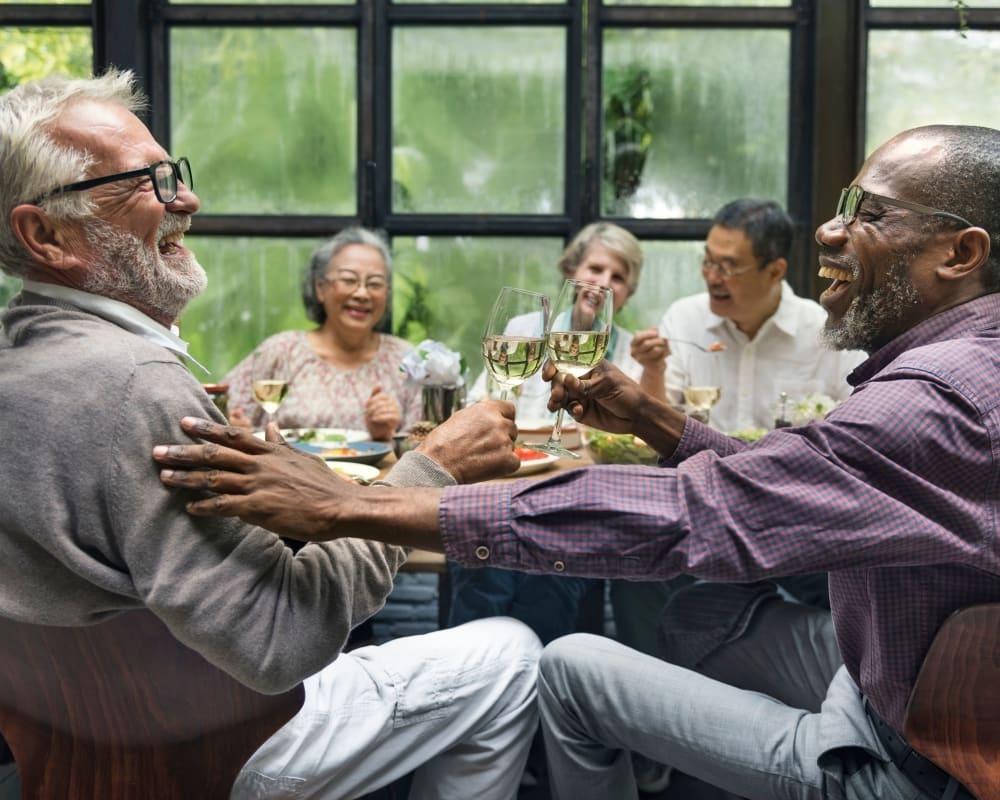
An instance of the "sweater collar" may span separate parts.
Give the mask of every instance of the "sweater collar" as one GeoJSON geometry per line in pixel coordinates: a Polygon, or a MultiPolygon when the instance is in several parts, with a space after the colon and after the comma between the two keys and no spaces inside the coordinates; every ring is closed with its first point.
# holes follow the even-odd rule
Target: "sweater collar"
{"type": "Polygon", "coordinates": [[[23,279],[23,290],[67,304],[100,317],[138,336],[161,346],[193,363],[210,375],[209,370],[188,353],[188,343],[180,338],[178,326],[172,326],[168,329],[132,306],[114,299],[65,286],[23,279]]]}

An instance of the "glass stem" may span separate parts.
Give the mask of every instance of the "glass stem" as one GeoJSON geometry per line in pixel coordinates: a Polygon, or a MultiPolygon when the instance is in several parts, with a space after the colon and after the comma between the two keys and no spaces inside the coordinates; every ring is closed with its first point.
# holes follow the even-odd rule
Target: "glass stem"
{"type": "Polygon", "coordinates": [[[561,431],[565,409],[564,407],[560,407],[557,413],[547,444],[553,447],[561,447],[561,431]]]}

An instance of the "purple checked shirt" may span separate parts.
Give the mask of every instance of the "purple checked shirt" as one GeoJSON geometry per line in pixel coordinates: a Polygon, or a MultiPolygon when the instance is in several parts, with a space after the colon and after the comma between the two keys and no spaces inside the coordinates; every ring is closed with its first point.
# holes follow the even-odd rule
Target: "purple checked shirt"
{"type": "Polygon", "coordinates": [[[778,429],[750,446],[689,420],[675,454],[661,467],[599,466],[563,472],[548,479],[446,488],[439,513],[446,555],[462,563],[589,576],[663,580],[682,572],[710,580],[742,582],[768,577],[828,571],[836,634],[848,670],[881,715],[898,729],[919,665],[938,627],[951,612],[968,605],[1000,600],[1000,561],[995,541],[1000,491],[1000,297],[994,293],[940,313],[902,334],[859,366],[848,379],[856,390],[827,419],[798,428],[778,429]]]}

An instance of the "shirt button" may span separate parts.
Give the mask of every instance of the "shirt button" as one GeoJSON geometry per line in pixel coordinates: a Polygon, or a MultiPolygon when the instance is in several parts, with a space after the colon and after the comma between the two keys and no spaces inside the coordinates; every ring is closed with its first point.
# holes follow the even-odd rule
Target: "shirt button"
{"type": "Polygon", "coordinates": [[[488,547],[480,545],[475,550],[475,554],[476,558],[482,561],[487,560],[490,556],[490,551],[488,547]]]}
{"type": "Polygon", "coordinates": [[[562,560],[557,560],[552,564],[554,572],[561,572],[565,571],[565,564],[562,560]]]}

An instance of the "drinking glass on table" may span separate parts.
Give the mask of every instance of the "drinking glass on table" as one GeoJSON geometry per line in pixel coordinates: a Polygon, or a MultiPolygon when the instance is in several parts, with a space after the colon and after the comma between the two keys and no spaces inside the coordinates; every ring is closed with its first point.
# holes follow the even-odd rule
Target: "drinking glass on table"
{"type": "Polygon", "coordinates": [[[689,385],[684,387],[683,392],[688,415],[706,424],[709,423],[711,409],[719,400],[721,396],[721,390],[719,386],[689,385]]]}
{"type": "MultiPolygon", "coordinates": [[[[608,348],[613,322],[613,297],[611,288],[568,278],[564,283],[554,306],[546,336],[547,356],[557,370],[579,377],[590,371],[604,356],[608,348]]],[[[542,444],[527,445],[531,448],[562,457],[580,458],[580,455],[562,447],[562,426],[565,409],[559,408],[549,440],[542,444]]]]}
{"type": "Polygon", "coordinates": [[[252,367],[252,391],[254,399],[263,409],[265,413],[264,427],[273,419],[288,391],[288,382],[289,378],[286,365],[282,362],[274,360],[258,351],[254,355],[252,367]]]}
{"type": "Polygon", "coordinates": [[[499,387],[501,400],[508,400],[510,391],[521,384],[539,370],[546,350],[544,336],[549,315],[549,301],[546,295],[510,287],[503,287],[494,304],[482,338],[482,353],[488,372],[499,387]]]}

